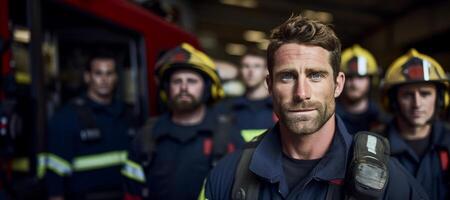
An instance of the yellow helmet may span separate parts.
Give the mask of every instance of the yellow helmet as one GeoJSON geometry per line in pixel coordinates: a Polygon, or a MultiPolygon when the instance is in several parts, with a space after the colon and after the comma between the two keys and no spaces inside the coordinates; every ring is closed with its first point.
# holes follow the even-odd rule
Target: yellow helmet
{"type": "Polygon", "coordinates": [[[209,96],[207,100],[209,103],[213,103],[219,100],[224,97],[224,92],[222,88],[220,79],[217,72],[216,67],[212,59],[202,52],[196,49],[188,43],[184,43],[179,46],[169,51],[157,62],[156,66],[155,73],[157,77],[160,82],[160,97],[163,102],[166,103],[168,99],[168,96],[166,92],[165,84],[167,84],[170,79],[170,75],[177,69],[191,69],[198,72],[202,74],[203,77],[210,80],[205,80],[208,84],[204,84],[210,88],[207,88],[207,92],[209,92],[209,96]]]}
{"type": "Polygon", "coordinates": [[[403,55],[395,60],[390,66],[387,70],[381,86],[382,91],[383,93],[382,98],[382,103],[384,107],[388,110],[392,102],[389,102],[389,94],[394,87],[397,86],[408,83],[428,82],[432,82],[443,87],[441,94],[437,94],[441,97],[437,100],[442,102],[441,105],[444,106],[444,110],[449,104],[449,96],[448,92],[449,80],[444,70],[438,62],[432,58],[426,55],[420,53],[415,49],[411,49],[407,54],[403,55]]]}
{"type": "Polygon", "coordinates": [[[378,75],[378,69],[376,61],[372,54],[367,50],[363,48],[360,45],[356,44],[351,47],[344,50],[341,57],[341,70],[347,75],[370,76],[378,75]]]}

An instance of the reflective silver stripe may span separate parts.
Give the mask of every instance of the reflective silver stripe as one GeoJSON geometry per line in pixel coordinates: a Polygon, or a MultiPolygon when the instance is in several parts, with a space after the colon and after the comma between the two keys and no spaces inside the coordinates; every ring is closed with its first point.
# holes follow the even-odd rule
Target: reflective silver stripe
{"type": "Polygon", "coordinates": [[[61,176],[66,176],[71,174],[72,172],[72,170],[70,164],[66,161],[58,156],[54,155],[55,154],[48,153],[46,157],[46,162],[45,162],[48,169],[52,170],[52,171],[61,176]]]}
{"type": "Polygon", "coordinates": [[[126,159],[127,155],[127,151],[111,151],[113,152],[108,152],[99,154],[91,155],[76,157],[73,162],[73,167],[74,171],[82,171],[95,169],[104,168],[120,165],[122,165],[126,159]]]}
{"type": "Polygon", "coordinates": [[[139,182],[144,183],[145,181],[145,174],[143,168],[138,164],[130,160],[126,160],[125,163],[125,164],[121,172],[123,175],[129,178],[139,182]]]}
{"type": "Polygon", "coordinates": [[[37,173],[37,177],[39,178],[43,178],[45,174],[47,166],[46,165],[47,157],[47,153],[39,153],[38,156],[37,173]]]}

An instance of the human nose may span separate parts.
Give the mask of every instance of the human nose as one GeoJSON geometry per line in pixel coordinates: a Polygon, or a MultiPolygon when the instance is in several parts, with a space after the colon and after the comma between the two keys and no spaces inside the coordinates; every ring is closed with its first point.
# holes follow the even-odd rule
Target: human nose
{"type": "Polygon", "coordinates": [[[182,81],[180,85],[180,89],[183,91],[187,91],[188,85],[187,81],[182,81]]]}
{"type": "Polygon", "coordinates": [[[414,107],[416,107],[416,108],[420,106],[421,104],[421,97],[419,91],[417,91],[414,93],[413,102],[414,107]]]}
{"type": "Polygon", "coordinates": [[[305,77],[301,77],[299,78],[298,78],[297,82],[295,85],[295,94],[294,96],[296,101],[302,101],[309,100],[311,97],[311,90],[310,86],[306,80],[306,78],[305,77]]]}

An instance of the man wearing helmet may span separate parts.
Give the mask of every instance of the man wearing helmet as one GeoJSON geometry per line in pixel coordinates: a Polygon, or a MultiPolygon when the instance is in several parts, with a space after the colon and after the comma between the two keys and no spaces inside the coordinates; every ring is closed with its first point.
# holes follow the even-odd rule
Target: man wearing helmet
{"type": "Polygon", "coordinates": [[[208,106],[221,98],[223,93],[214,64],[209,57],[187,44],[182,45],[166,53],[157,64],[156,74],[159,79],[159,84],[161,101],[167,105],[169,111],[147,124],[147,128],[138,135],[122,172],[126,178],[127,196],[132,199],[196,199],[201,189],[203,181],[210,169],[220,157],[234,149],[240,139],[237,131],[228,126],[226,119],[222,118],[208,106]]]}
{"type": "Polygon", "coordinates": [[[388,124],[383,133],[387,135],[390,142],[392,156],[397,158],[402,164],[422,185],[431,199],[449,199],[448,189],[449,187],[448,165],[450,141],[450,132],[438,118],[438,112],[445,109],[448,105],[448,79],[442,67],[432,58],[418,52],[413,48],[409,53],[397,59],[388,69],[383,81],[383,104],[387,110],[394,114],[394,119],[388,124]]]}
{"type": "Polygon", "coordinates": [[[384,121],[379,109],[378,105],[371,100],[370,90],[375,87],[375,86],[378,81],[378,73],[376,61],[370,52],[357,45],[351,47],[344,50],[342,54],[341,69],[345,74],[346,78],[343,94],[338,100],[336,107],[336,111],[341,117],[350,134],[355,134],[359,131],[371,130],[377,126],[382,121],[384,121]]]}

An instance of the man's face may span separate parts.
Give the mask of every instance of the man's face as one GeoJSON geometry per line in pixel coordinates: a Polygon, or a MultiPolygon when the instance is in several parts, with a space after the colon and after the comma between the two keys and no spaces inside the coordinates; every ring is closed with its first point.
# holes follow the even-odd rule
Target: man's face
{"type": "Polygon", "coordinates": [[[397,94],[397,99],[399,107],[399,111],[401,116],[400,120],[404,120],[410,125],[416,127],[423,126],[427,124],[434,114],[436,101],[437,97],[436,86],[431,83],[416,83],[404,85],[399,87],[397,94]]]}
{"type": "Polygon", "coordinates": [[[178,111],[190,111],[195,109],[199,107],[202,103],[202,99],[204,88],[204,81],[200,74],[190,70],[177,70],[171,75],[169,84],[170,98],[169,105],[173,110],[178,111]]]}
{"type": "Polygon", "coordinates": [[[94,59],[91,63],[90,71],[86,71],[84,75],[84,79],[88,86],[88,92],[99,97],[109,97],[113,94],[117,81],[117,75],[115,67],[115,62],[111,59],[94,59]]]}
{"type": "Polygon", "coordinates": [[[367,97],[369,92],[370,86],[370,78],[367,76],[354,76],[348,77],[347,75],[346,79],[344,91],[343,91],[346,98],[351,101],[353,102],[357,102],[367,97]]]}
{"type": "Polygon", "coordinates": [[[268,73],[266,65],[266,61],[264,58],[257,56],[251,55],[247,55],[242,59],[240,71],[242,77],[242,81],[243,81],[247,88],[255,88],[263,84],[268,73]]]}
{"type": "Polygon", "coordinates": [[[299,135],[305,135],[312,134],[321,128],[335,112],[335,99],[341,93],[345,80],[345,76],[340,71],[335,83],[332,67],[329,62],[330,53],[326,50],[320,47],[295,44],[284,44],[275,52],[274,59],[273,74],[267,79],[270,91],[272,95],[274,103],[274,111],[280,119],[281,125],[286,127],[290,131],[299,135]]]}

